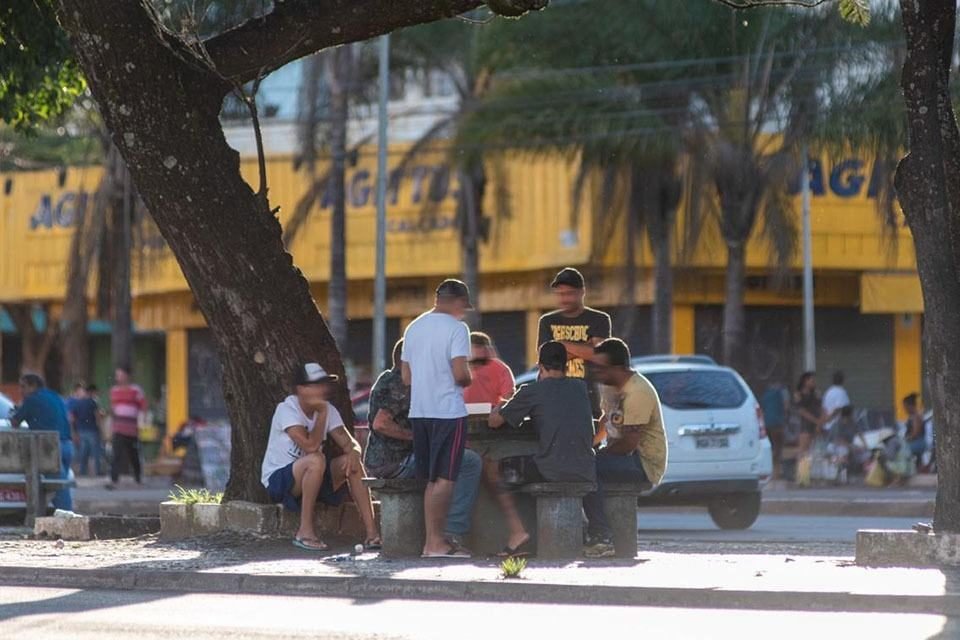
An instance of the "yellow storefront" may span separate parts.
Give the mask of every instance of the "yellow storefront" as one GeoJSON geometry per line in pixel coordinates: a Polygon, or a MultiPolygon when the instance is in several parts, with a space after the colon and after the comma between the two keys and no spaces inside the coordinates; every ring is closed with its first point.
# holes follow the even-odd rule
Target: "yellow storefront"
{"type": "MultiPolygon", "coordinates": [[[[603,308],[640,308],[624,316],[637,334],[630,340],[638,352],[648,343],[648,306],[653,300],[652,253],[643,245],[637,255],[640,276],[634,292],[623,291],[623,236],[597,237],[587,200],[575,222],[571,193],[575,163],[510,157],[494,175],[485,205],[490,224],[488,240],[481,249],[481,304],[485,324],[516,368],[533,361],[537,317],[553,304],[546,283],[558,267],[575,264],[588,275],[590,304],[603,308]]],[[[827,320],[824,335],[844,329],[831,339],[841,345],[844,332],[856,334],[858,326],[870,326],[871,339],[850,352],[838,367],[884,370],[872,383],[870,397],[889,411],[897,410],[895,399],[921,388],[921,307],[909,232],[885,233],[875,209],[869,167],[854,156],[834,162],[824,159],[813,171],[813,255],[816,277],[816,304],[827,320]]],[[[61,301],[75,209],[97,188],[101,170],[91,167],[59,171],[0,174],[0,301],[61,301]]],[[[446,168],[443,152],[422,155],[401,174],[392,173],[388,198],[388,334],[398,335],[404,323],[428,306],[437,279],[460,272],[460,253],[455,221],[456,180],[446,168]]],[[[139,330],[163,332],[166,355],[155,365],[164,369],[168,425],[179,425],[202,397],[215,399],[217,391],[215,354],[203,334],[204,323],[177,265],[148,222],[137,229],[138,251],[133,262],[134,320],[139,330]]],[[[712,220],[701,231],[701,242],[691,253],[672,246],[676,266],[673,344],[675,353],[711,350],[715,311],[722,305],[725,250],[712,220]]],[[[347,172],[349,312],[352,333],[347,355],[360,366],[370,361],[369,333],[374,265],[374,216],[375,157],[368,149],[347,172]]],[[[773,277],[769,247],[757,235],[748,246],[747,302],[763,332],[798,313],[801,298],[796,279],[800,266],[798,254],[785,277],[773,277]]],[[[321,308],[325,307],[329,262],[329,200],[324,194],[289,246],[296,263],[311,282],[321,308]]],[[[286,223],[313,179],[295,168],[291,157],[271,157],[267,167],[271,201],[286,223]]],[[[788,359],[769,370],[787,378],[797,373],[788,359]]],[[[244,159],[243,173],[256,181],[256,162],[244,159]]],[[[391,166],[399,164],[402,148],[391,154],[391,166]]],[[[790,334],[778,339],[793,350],[790,334]]]]}

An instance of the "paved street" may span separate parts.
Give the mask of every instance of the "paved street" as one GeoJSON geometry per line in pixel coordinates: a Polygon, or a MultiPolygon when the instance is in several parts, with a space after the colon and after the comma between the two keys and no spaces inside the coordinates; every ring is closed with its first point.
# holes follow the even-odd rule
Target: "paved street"
{"type": "Polygon", "coordinates": [[[775,637],[779,640],[846,637],[948,640],[960,634],[960,619],[926,615],[792,613],[739,610],[697,610],[666,608],[570,606],[381,600],[374,601],[320,598],[191,594],[177,595],[160,592],[72,590],[4,587],[0,592],[0,636],[22,640],[68,640],[135,638],[139,640],[183,638],[223,638],[256,639],[301,637],[348,638],[489,639],[494,638],[585,638],[600,630],[641,629],[644,637],[724,639],[775,637]]]}

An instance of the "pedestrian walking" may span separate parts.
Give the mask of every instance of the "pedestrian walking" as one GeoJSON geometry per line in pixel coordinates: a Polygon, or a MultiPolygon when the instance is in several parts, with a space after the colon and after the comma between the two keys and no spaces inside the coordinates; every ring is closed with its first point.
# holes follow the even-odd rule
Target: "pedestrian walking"
{"type": "Polygon", "coordinates": [[[78,473],[84,476],[90,475],[90,461],[92,457],[94,475],[99,476],[103,475],[102,462],[102,456],[103,448],[99,422],[100,410],[96,400],[92,398],[86,386],[82,383],[77,383],[71,398],[67,400],[67,409],[69,418],[76,434],[78,473]]]}
{"type": "Polygon", "coordinates": [[[774,381],[768,385],[761,398],[761,408],[767,433],[771,443],[773,459],[773,478],[778,479],[782,474],[782,453],[784,444],[786,424],[790,406],[790,393],[784,384],[779,381],[774,381]]]}
{"type": "Polygon", "coordinates": [[[122,464],[129,464],[134,478],[138,485],[142,483],[142,475],[140,455],[139,428],[140,417],[146,411],[148,404],[142,388],[132,382],[130,371],[127,367],[120,366],[115,371],[115,384],[110,391],[112,443],[113,453],[111,463],[111,482],[107,485],[107,489],[114,489],[119,479],[122,464]]]}

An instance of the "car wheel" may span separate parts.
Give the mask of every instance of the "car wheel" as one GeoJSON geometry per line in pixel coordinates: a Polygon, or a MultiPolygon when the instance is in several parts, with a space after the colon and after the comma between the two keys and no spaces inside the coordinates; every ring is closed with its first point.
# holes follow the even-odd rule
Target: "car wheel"
{"type": "Polygon", "coordinates": [[[760,513],[761,493],[734,494],[717,498],[708,504],[708,511],[715,524],[721,529],[738,530],[746,529],[753,525],[760,513]]]}

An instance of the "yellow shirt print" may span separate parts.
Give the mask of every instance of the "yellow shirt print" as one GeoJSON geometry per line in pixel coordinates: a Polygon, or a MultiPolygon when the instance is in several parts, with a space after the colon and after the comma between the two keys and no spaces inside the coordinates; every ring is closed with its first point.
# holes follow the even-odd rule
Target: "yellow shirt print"
{"type": "MultiPolygon", "coordinates": [[[[551,325],[550,328],[555,341],[586,343],[590,341],[589,330],[589,325],[551,325]]],[[[568,360],[566,373],[567,377],[582,379],[586,378],[586,364],[584,360],[580,358],[573,358],[568,360]]]]}

